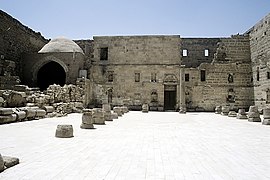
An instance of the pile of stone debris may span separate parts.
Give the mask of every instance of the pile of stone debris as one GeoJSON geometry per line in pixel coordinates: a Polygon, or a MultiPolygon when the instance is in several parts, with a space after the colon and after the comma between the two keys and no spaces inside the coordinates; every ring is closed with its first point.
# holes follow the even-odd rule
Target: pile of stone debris
{"type": "Polygon", "coordinates": [[[45,92],[41,92],[38,88],[30,88],[24,85],[16,85],[14,90],[0,90],[0,124],[7,123],[23,121],[38,119],[46,117],[61,117],[74,112],[78,113],[82,112],[83,106],[84,94],[84,90],[80,87],[76,85],[65,85],[62,87],[59,85],[53,85],[49,86],[45,92]]]}

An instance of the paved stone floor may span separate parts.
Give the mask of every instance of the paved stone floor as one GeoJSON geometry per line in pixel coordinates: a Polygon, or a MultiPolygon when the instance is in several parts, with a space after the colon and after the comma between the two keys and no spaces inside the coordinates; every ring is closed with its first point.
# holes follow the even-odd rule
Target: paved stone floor
{"type": "Polygon", "coordinates": [[[196,179],[222,179],[226,180],[233,179],[248,179],[253,180],[270,179],[270,126],[264,126],[259,123],[253,123],[246,120],[239,120],[210,113],[194,113],[180,114],[176,112],[151,112],[147,113],[137,112],[130,112],[112,122],[106,122],[106,125],[96,125],[94,130],[80,129],[81,114],[71,114],[67,117],[46,119],[4,125],[0,125],[0,151],[2,155],[20,157],[20,164],[0,173],[0,180],[32,179],[36,180],[45,179],[87,179],[91,180],[112,179],[126,179],[130,180],[141,179],[167,180],[172,179],[176,180],[181,179],[191,180],[196,179]],[[57,124],[72,124],[74,128],[74,137],[67,139],[55,138],[54,136],[57,124]]]}

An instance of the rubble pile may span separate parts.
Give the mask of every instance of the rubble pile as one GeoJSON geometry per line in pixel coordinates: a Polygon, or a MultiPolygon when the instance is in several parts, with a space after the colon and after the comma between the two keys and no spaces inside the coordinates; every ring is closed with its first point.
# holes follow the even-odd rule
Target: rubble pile
{"type": "Polygon", "coordinates": [[[22,121],[38,119],[46,117],[61,117],[73,112],[77,113],[81,113],[84,108],[83,104],[84,96],[84,92],[83,88],[76,85],[66,85],[62,86],[53,84],[55,85],[50,85],[46,91],[42,92],[37,88],[30,88],[24,85],[15,85],[13,90],[0,90],[0,124],[7,123],[22,121]]]}

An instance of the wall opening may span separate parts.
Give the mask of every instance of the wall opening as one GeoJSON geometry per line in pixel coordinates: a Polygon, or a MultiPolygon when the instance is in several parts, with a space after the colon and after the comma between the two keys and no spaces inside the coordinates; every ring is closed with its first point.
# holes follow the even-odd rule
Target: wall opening
{"type": "Polygon", "coordinates": [[[52,61],[42,66],[39,70],[37,76],[37,84],[41,91],[45,90],[50,86],[48,85],[57,84],[62,86],[65,84],[66,80],[66,75],[65,71],[61,65],[56,62],[52,61]]]}
{"type": "Polygon", "coordinates": [[[164,110],[175,110],[176,106],[176,85],[165,85],[164,88],[164,110]]]}

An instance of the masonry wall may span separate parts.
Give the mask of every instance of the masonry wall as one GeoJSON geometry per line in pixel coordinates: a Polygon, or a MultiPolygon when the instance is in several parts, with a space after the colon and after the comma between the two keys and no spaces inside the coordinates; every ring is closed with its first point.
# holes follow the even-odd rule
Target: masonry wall
{"type": "Polygon", "coordinates": [[[94,37],[94,56],[93,60],[94,62],[90,71],[90,79],[93,79],[96,86],[96,90],[93,96],[97,99],[106,101],[108,89],[113,89],[113,104],[117,104],[124,100],[130,106],[140,105],[151,102],[151,94],[154,90],[158,95],[158,105],[163,107],[164,99],[164,79],[170,77],[167,75],[172,75],[173,83],[177,89],[177,99],[179,99],[178,93],[179,85],[179,70],[181,58],[180,49],[180,36],[124,36],[122,37],[94,37]],[[100,60],[100,48],[104,48],[108,46],[108,60],[100,60]],[[113,74],[113,82],[108,82],[108,76],[111,71],[113,74]],[[140,78],[139,82],[135,82],[135,73],[140,73],[140,78]],[[151,82],[151,74],[156,74],[156,81],[151,82]]]}
{"type": "Polygon", "coordinates": [[[182,38],[181,41],[181,52],[182,54],[183,50],[187,50],[187,56],[182,56],[182,64],[184,64],[186,68],[197,67],[202,63],[211,63],[214,57],[214,53],[216,53],[216,50],[218,46],[218,42],[220,42],[220,38],[182,38]],[[208,50],[208,56],[205,56],[205,50],[208,50]]]}
{"type": "Polygon", "coordinates": [[[17,20],[11,17],[11,16],[4,12],[0,10],[0,55],[3,55],[5,59],[13,61],[16,63],[16,67],[15,72],[16,75],[20,75],[22,66],[21,65],[21,55],[24,53],[29,53],[36,52],[42,48],[48,41],[39,33],[34,32],[34,31],[27,27],[23,25],[17,20]]]}
{"type": "Polygon", "coordinates": [[[270,14],[269,14],[265,17],[247,32],[250,36],[250,43],[251,53],[252,67],[254,87],[254,95],[255,105],[259,107],[259,109],[263,109],[265,107],[270,107],[270,92],[269,94],[270,88],[270,76],[268,75],[270,72],[270,14]]]}
{"type": "Polygon", "coordinates": [[[202,39],[186,39],[185,41],[191,40],[184,43],[188,44],[191,50],[194,42],[194,50],[189,53],[187,57],[183,58],[183,63],[186,64],[187,68],[185,68],[185,74],[189,74],[189,81],[185,82],[186,92],[186,103],[189,111],[213,111],[216,105],[230,105],[231,109],[246,108],[253,104],[253,92],[252,75],[249,42],[249,37],[245,35],[237,35],[230,38],[210,39],[203,40],[204,43],[197,44],[198,41],[202,42],[202,39]],[[190,68],[190,66],[197,66],[199,56],[207,62],[202,63],[195,68],[190,68]],[[201,70],[205,71],[205,81],[201,81],[201,70]],[[204,49],[209,49],[209,56],[208,58],[204,56],[204,49]],[[217,42],[216,49],[214,49],[213,42],[217,42]],[[184,61],[185,58],[191,62],[184,61]],[[209,62],[211,57],[213,59],[209,62]],[[207,44],[208,41],[210,45],[207,44]],[[212,46],[212,48],[208,48],[212,46]]]}
{"type": "Polygon", "coordinates": [[[80,53],[36,53],[32,54],[25,54],[23,57],[23,64],[22,83],[27,85],[31,87],[36,87],[37,85],[37,74],[40,68],[47,63],[51,61],[52,61],[56,62],[62,66],[66,73],[66,84],[71,84],[69,83],[75,84],[77,79],[79,76],[79,70],[83,70],[84,68],[84,55],[80,53]]]}

